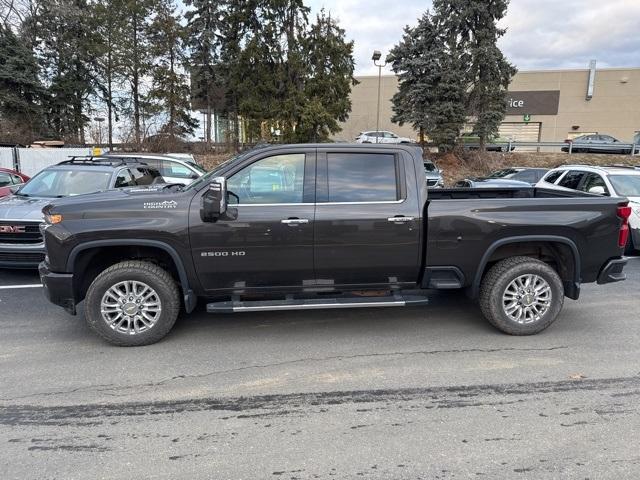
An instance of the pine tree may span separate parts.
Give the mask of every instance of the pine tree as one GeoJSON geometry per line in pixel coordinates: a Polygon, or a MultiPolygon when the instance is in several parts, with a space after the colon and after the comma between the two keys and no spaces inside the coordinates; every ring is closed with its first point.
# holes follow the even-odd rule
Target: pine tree
{"type": "Polygon", "coordinates": [[[183,46],[185,29],[181,24],[176,11],[176,7],[172,0],[162,0],[156,10],[154,19],[150,27],[151,53],[154,57],[154,65],[152,69],[152,76],[153,86],[150,92],[150,98],[160,103],[165,119],[161,127],[160,132],[167,135],[170,142],[174,143],[183,136],[192,134],[198,122],[190,116],[190,93],[186,75],[182,72],[186,56],[183,46]]]}
{"type": "Polygon", "coordinates": [[[185,13],[185,17],[188,22],[187,46],[190,50],[190,64],[192,96],[203,99],[206,106],[206,127],[205,138],[207,145],[211,143],[212,136],[211,131],[213,107],[217,102],[214,94],[221,89],[221,79],[217,70],[220,56],[220,43],[219,36],[221,8],[223,2],[219,0],[186,0],[185,4],[192,9],[185,13]]]}
{"type": "Polygon", "coordinates": [[[339,122],[345,122],[351,110],[351,101],[349,97],[351,86],[357,84],[353,76],[355,65],[353,57],[353,42],[345,41],[345,31],[338,26],[334,19],[322,10],[303,40],[303,59],[308,71],[304,86],[304,101],[301,114],[296,126],[296,141],[327,141],[330,135],[340,131],[339,122]]]}
{"type": "Polygon", "coordinates": [[[151,113],[151,107],[148,100],[143,81],[150,71],[152,61],[150,52],[149,27],[154,6],[158,0],[123,0],[123,10],[126,20],[124,29],[116,45],[118,56],[125,60],[122,64],[122,73],[128,84],[128,96],[122,103],[121,108],[132,117],[133,129],[133,138],[136,148],[140,148],[141,142],[146,134],[145,118],[151,113]]]}
{"type": "Polygon", "coordinates": [[[96,91],[94,62],[96,41],[95,31],[89,5],[85,0],[40,0],[40,8],[36,21],[37,25],[34,29],[38,36],[35,40],[37,53],[42,63],[41,71],[47,88],[47,94],[43,103],[48,125],[53,134],[63,139],[78,143],[84,143],[84,129],[89,120],[86,114],[90,98],[96,91]]]}
{"type": "Polygon", "coordinates": [[[107,137],[109,148],[113,150],[113,126],[115,110],[115,96],[114,89],[123,78],[123,65],[129,61],[119,54],[118,46],[126,26],[126,20],[122,14],[124,6],[124,0],[105,0],[95,4],[93,8],[96,22],[96,31],[98,38],[98,42],[96,46],[96,64],[98,72],[97,83],[101,98],[107,106],[107,137]]]}
{"type": "Polygon", "coordinates": [[[32,51],[28,49],[17,35],[10,29],[0,25],[0,140],[17,142],[28,144],[41,132],[42,109],[40,103],[43,93],[43,89],[38,77],[38,65],[32,51]]]}
{"type": "Polygon", "coordinates": [[[496,43],[506,31],[496,25],[506,14],[509,0],[435,0],[434,5],[448,34],[459,39],[461,47],[465,53],[467,92],[467,114],[475,120],[474,133],[480,137],[481,149],[485,149],[486,140],[496,135],[506,113],[506,95],[511,80],[517,71],[506,59],[496,43]]]}
{"type": "Polygon", "coordinates": [[[402,40],[390,53],[393,71],[398,75],[399,89],[392,99],[394,114],[393,121],[401,125],[408,123],[420,132],[423,141],[425,133],[443,151],[454,147],[465,120],[465,81],[463,64],[455,37],[447,37],[439,24],[439,19],[426,11],[414,28],[406,27],[402,40]]]}

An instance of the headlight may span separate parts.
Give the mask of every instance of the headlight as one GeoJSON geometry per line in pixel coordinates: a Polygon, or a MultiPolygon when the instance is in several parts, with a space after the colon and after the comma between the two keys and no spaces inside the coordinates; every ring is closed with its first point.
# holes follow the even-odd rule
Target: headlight
{"type": "Polygon", "coordinates": [[[45,218],[45,222],[50,225],[54,225],[59,223],[63,221],[63,216],[59,214],[47,214],[43,217],[45,218]]]}

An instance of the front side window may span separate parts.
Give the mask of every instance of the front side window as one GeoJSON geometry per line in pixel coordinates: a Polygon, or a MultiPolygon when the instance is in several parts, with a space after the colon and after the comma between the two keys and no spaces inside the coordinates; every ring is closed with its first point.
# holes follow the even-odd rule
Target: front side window
{"type": "Polygon", "coordinates": [[[577,190],[585,174],[584,172],[576,171],[569,171],[559,183],[559,186],[575,190],[577,190]]]}
{"type": "Polygon", "coordinates": [[[135,186],[136,184],[134,179],[130,171],[128,169],[122,170],[118,173],[115,183],[114,188],[119,188],[135,186]]]}
{"type": "Polygon", "coordinates": [[[287,154],[268,157],[251,164],[230,177],[227,182],[227,190],[236,195],[238,199],[230,194],[229,203],[251,204],[303,203],[305,154],[287,154]]]}
{"type": "Polygon", "coordinates": [[[391,154],[363,154],[331,153],[327,155],[328,161],[328,202],[367,202],[394,201],[398,200],[398,187],[395,156],[391,154]]]}
{"type": "Polygon", "coordinates": [[[161,172],[162,176],[167,177],[190,179],[195,176],[197,176],[190,168],[180,163],[168,160],[163,160],[162,163],[161,172]]]}
{"type": "Polygon", "coordinates": [[[590,192],[592,188],[598,187],[602,187],[604,190],[604,194],[607,195],[609,194],[608,189],[604,180],[601,176],[595,173],[587,173],[580,189],[582,191],[586,192],[590,192]]]}

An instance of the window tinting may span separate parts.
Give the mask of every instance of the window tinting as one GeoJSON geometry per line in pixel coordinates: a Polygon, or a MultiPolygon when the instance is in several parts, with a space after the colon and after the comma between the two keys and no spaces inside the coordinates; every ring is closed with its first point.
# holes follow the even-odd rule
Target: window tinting
{"type": "Polygon", "coordinates": [[[231,195],[229,199],[229,203],[252,204],[303,203],[305,154],[290,154],[264,158],[246,167],[229,178],[226,189],[239,197],[239,202],[231,195]]]}
{"type": "Polygon", "coordinates": [[[394,201],[398,199],[398,194],[395,156],[388,154],[328,154],[328,202],[394,201]]]}
{"type": "Polygon", "coordinates": [[[585,178],[580,187],[579,190],[586,192],[589,192],[591,188],[598,187],[603,187],[605,194],[609,194],[608,189],[604,180],[600,175],[593,173],[586,173],[585,178]]]}
{"type": "Polygon", "coordinates": [[[547,182],[551,183],[555,183],[560,177],[564,172],[565,171],[560,170],[559,171],[551,172],[543,179],[547,182]]]}
{"type": "Polygon", "coordinates": [[[576,171],[569,171],[565,177],[559,182],[559,186],[575,190],[577,190],[579,185],[585,174],[584,172],[576,171]]]}

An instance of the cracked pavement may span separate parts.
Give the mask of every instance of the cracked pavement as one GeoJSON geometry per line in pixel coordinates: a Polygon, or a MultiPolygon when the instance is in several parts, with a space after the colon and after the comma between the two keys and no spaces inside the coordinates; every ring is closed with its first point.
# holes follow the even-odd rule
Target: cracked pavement
{"type": "MultiPolygon", "coordinates": [[[[435,293],[427,308],[207,315],[202,307],[195,315],[181,318],[172,333],[160,344],[134,349],[112,347],[90,333],[81,316],[73,317],[46,302],[38,288],[0,290],[0,471],[3,479],[48,478],[270,478],[274,479],[347,478],[640,478],[639,436],[640,399],[640,259],[634,259],[627,269],[627,283],[603,286],[586,285],[580,302],[567,301],[560,319],[548,330],[535,337],[508,337],[497,332],[483,320],[477,307],[456,292],[435,293]]],[[[1,272],[0,286],[21,285],[37,282],[37,276],[27,272],[1,272]]]]}

